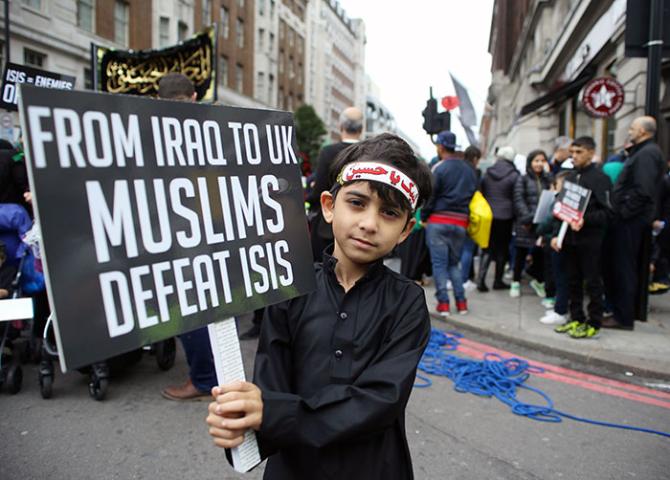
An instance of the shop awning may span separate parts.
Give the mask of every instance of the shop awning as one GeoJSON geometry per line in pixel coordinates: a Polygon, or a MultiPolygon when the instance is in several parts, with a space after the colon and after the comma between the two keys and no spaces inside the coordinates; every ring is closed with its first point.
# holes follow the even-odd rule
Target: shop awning
{"type": "Polygon", "coordinates": [[[548,93],[525,105],[521,108],[520,115],[523,116],[531,113],[544,106],[561,102],[577,94],[584,85],[594,76],[595,72],[591,69],[587,69],[573,81],[566,83],[552,90],[548,93]]]}

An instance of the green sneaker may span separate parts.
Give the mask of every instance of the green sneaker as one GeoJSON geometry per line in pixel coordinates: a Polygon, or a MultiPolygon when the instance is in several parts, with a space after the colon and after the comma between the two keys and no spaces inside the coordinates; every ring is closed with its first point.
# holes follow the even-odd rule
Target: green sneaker
{"type": "Polygon", "coordinates": [[[592,338],[597,336],[599,332],[599,329],[592,326],[586,323],[582,323],[574,329],[568,332],[571,338],[579,339],[588,338],[592,338]]]}
{"type": "Polygon", "coordinates": [[[521,294],[520,289],[520,282],[512,282],[510,286],[509,294],[511,298],[516,298],[520,297],[521,294]]]}
{"type": "Polygon", "coordinates": [[[575,329],[579,326],[581,325],[581,323],[577,321],[573,321],[569,322],[566,322],[565,324],[557,326],[554,330],[557,333],[568,333],[575,329]]]}
{"type": "Polygon", "coordinates": [[[534,279],[529,282],[529,286],[533,289],[537,296],[541,298],[545,298],[546,296],[546,292],[544,284],[534,279]]]}

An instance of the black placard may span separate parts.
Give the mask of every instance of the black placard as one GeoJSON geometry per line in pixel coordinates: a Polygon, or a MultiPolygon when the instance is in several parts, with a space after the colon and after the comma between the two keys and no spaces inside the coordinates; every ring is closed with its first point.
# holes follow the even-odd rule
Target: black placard
{"type": "Polygon", "coordinates": [[[7,63],[4,72],[2,86],[2,94],[0,98],[0,108],[12,111],[17,111],[18,89],[19,84],[28,84],[46,88],[58,89],[73,90],[75,85],[76,79],[75,77],[11,63],[7,63]]]}
{"type": "Polygon", "coordinates": [[[20,111],[36,211],[42,233],[46,274],[63,366],[75,368],[233,316],[306,293],[313,288],[314,279],[292,117],[286,112],[234,108],[97,93],[53,91],[24,86],[20,111]]]}
{"type": "Polygon", "coordinates": [[[175,72],[184,74],[193,82],[198,101],[213,102],[217,100],[217,78],[216,27],[212,26],[176,45],[161,49],[139,50],[117,50],[94,45],[93,52],[93,68],[97,73],[97,84],[96,89],[103,92],[150,96],[158,96],[158,84],[161,78],[168,73],[175,72]]]}

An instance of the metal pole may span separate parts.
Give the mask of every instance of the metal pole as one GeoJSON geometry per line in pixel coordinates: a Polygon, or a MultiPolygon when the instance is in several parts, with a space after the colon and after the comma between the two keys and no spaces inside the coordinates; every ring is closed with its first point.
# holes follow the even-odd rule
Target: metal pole
{"type": "Polygon", "coordinates": [[[663,28],[664,6],[664,0],[651,0],[650,6],[649,29],[649,40],[647,44],[648,50],[647,84],[646,101],[646,114],[658,119],[659,111],[659,103],[661,64],[663,44],[663,28]]]}
{"type": "Polygon", "coordinates": [[[5,38],[5,63],[10,62],[10,34],[9,11],[9,0],[4,0],[4,16],[5,38]]]}

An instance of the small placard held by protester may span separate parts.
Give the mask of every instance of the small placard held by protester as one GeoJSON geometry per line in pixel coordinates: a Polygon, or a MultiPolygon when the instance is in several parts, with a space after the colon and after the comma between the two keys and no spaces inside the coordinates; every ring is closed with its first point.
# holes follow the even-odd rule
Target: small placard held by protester
{"type": "Polygon", "coordinates": [[[540,195],[532,224],[539,224],[551,217],[552,213],[552,206],[554,202],[555,198],[555,192],[548,190],[543,190],[540,195]]]}
{"type": "Polygon", "coordinates": [[[576,222],[582,219],[587,208],[591,192],[592,191],[572,182],[564,181],[563,188],[558,194],[553,209],[553,215],[560,220],[567,222],[576,222]]]}
{"type": "Polygon", "coordinates": [[[557,243],[559,249],[562,247],[569,223],[581,221],[587,208],[592,191],[572,182],[565,181],[562,189],[558,194],[553,209],[553,216],[563,221],[559,231],[557,243]]]}
{"type": "Polygon", "coordinates": [[[73,90],[75,85],[76,79],[75,77],[15,64],[11,63],[7,63],[4,72],[2,84],[2,95],[0,98],[0,108],[12,111],[17,111],[18,87],[21,84],[28,84],[46,88],[57,89],[73,90]]]}
{"type": "Polygon", "coordinates": [[[23,86],[20,110],[34,203],[42,233],[45,268],[62,368],[77,368],[218,321],[307,293],[314,287],[314,276],[309,245],[292,118],[288,112],[243,109],[97,93],[57,91],[23,86]]]}

